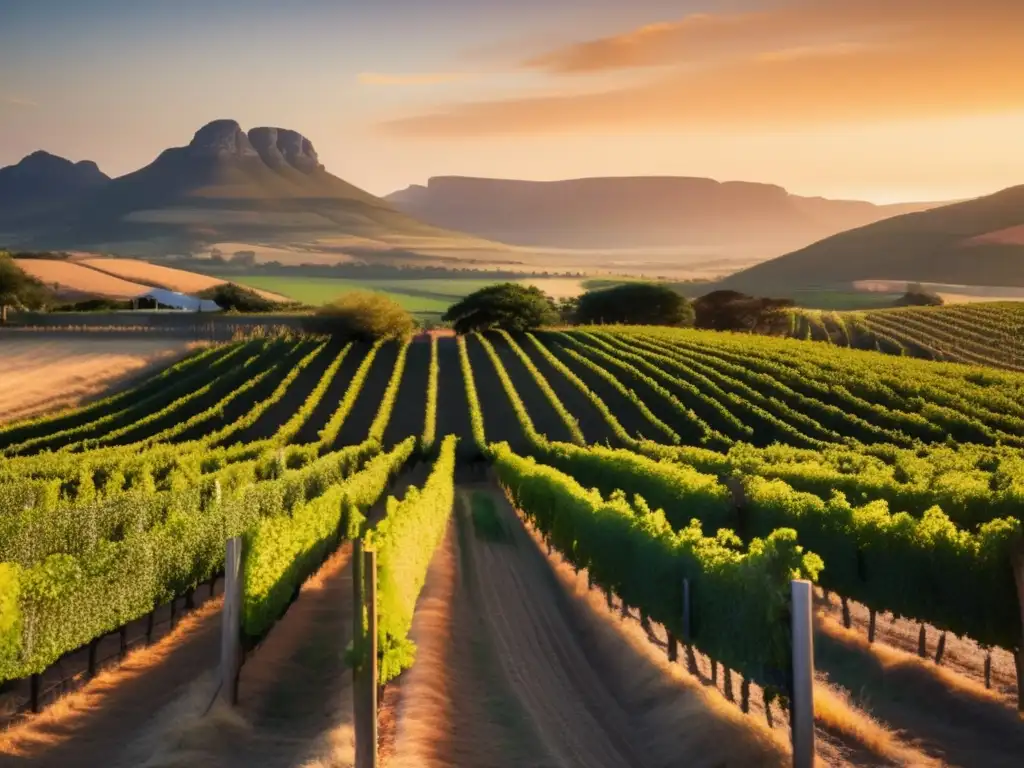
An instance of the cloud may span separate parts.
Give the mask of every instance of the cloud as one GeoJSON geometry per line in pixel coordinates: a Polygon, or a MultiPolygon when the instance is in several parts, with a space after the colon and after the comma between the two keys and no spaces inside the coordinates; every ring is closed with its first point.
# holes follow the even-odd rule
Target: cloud
{"type": "Polygon", "coordinates": [[[22,98],[13,96],[8,96],[0,95],[0,103],[3,103],[15,106],[33,108],[40,106],[37,102],[22,98]]]}
{"type": "Polygon", "coordinates": [[[427,113],[398,118],[381,124],[385,132],[406,136],[451,136],[594,131],[651,128],[762,130],[831,122],[871,122],[879,120],[989,113],[1024,109],[1024,49],[1019,40],[1024,24],[1024,0],[792,0],[771,10],[739,14],[700,14],[624,32],[619,35],[563,46],[521,63],[523,69],[542,73],[555,80],[577,84],[570,92],[443,105],[427,113]],[[614,88],[607,81],[616,71],[649,69],[647,79],[614,88]]]}
{"type": "Polygon", "coordinates": [[[654,24],[606,37],[563,46],[522,62],[525,67],[558,74],[573,74],[687,63],[762,53],[784,48],[814,47],[818,45],[892,41],[907,43],[938,42],[970,33],[979,47],[987,34],[1007,35],[1006,23],[1024,21],[1020,0],[791,0],[770,10],[735,14],[693,14],[675,21],[654,24]]]}
{"type": "Polygon", "coordinates": [[[432,85],[446,83],[466,79],[468,75],[460,73],[432,73],[392,74],[367,72],[357,75],[358,82],[366,85],[397,86],[432,85]]]}

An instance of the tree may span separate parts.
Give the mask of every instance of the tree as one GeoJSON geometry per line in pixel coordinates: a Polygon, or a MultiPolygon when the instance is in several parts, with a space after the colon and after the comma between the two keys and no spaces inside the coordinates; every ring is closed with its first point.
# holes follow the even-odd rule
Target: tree
{"type": "Polygon", "coordinates": [[[695,312],[689,302],[681,295],[666,286],[650,283],[627,283],[606,289],[590,291],[579,297],[575,318],[579,324],[615,323],[638,325],[693,326],[695,312]]]}
{"type": "Polygon", "coordinates": [[[577,295],[572,297],[562,297],[556,303],[556,309],[563,324],[572,324],[575,320],[576,314],[578,310],[579,300],[577,295]]]}
{"type": "Polygon", "coordinates": [[[221,309],[256,313],[273,311],[280,308],[279,304],[263,297],[252,289],[232,283],[223,283],[198,293],[200,297],[214,301],[221,309]]]}
{"type": "Polygon", "coordinates": [[[788,327],[788,315],[786,310],[795,305],[792,300],[752,296],[731,290],[717,290],[700,297],[693,302],[696,315],[695,324],[697,328],[724,331],[740,331],[767,334],[779,332],[788,327]]]}
{"type": "Polygon", "coordinates": [[[6,254],[0,253],[0,315],[5,323],[8,309],[12,308],[19,309],[23,308],[33,310],[45,308],[52,301],[53,297],[49,291],[43,284],[20,269],[12,258],[6,254]]]}
{"type": "Polygon", "coordinates": [[[241,266],[252,267],[256,265],[256,252],[251,250],[239,250],[234,253],[230,260],[232,264],[241,266]]]}
{"type": "Polygon", "coordinates": [[[942,297],[936,293],[925,290],[919,283],[917,284],[910,284],[905,294],[895,301],[895,306],[899,307],[912,306],[940,306],[944,305],[944,301],[942,297]]]}
{"type": "Polygon", "coordinates": [[[348,292],[320,308],[305,324],[307,330],[362,340],[374,340],[384,338],[400,338],[410,335],[416,327],[413,318],[400,304],[384,293],[357,290],[348,292]]]}
{"type": "Polygon", "coordinates": [[[503,283],[485,287],[468,295],[449,308],[441,319],[451,323],[456,333],[461,334],[496,328],[512,331],[526,331],[546,325],[553,325],[559,323],[559,316],[550,298],[538,288],[514,283],[503,283]]]}

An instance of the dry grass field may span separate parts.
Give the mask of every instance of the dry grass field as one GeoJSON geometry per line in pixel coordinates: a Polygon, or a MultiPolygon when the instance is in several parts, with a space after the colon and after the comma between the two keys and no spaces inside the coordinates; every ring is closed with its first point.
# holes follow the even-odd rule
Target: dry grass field
{"type": "Polygon", "coordinates": [[[127,299],[143,295],[150,290],[149,286],[104,273],[70,261],[29,259],[14,259],[20,269],[51,287],[55,287],[56,293],[61,296],[88,295],[99,295],[112,298],[127,299]]]}
{"type": "Polygon", "coordinates": [[[28,417],[38,413],[77,405],[117,387],[129,384],[147,371],[166,364],[195,345],[192,341],[149,336],[130,338],[120,335],[84,332],[54,336],[33,332],[0,333],[0,357],[3,373],[3,386],[0,390],[0,423],[28,417]]]}
{"type": "MultiPolygon", "coordinates": [[[[87,258],[77,262],[96,271],[129,281],[137,281],[145,285],[152,285],[187,294],[194,294],[224,284],[225,280],[184,270],[153,264],[140,260],[121,258],[87,258]]],[[[287,301],[286,297],[267,291],[256,290],[259,294],[272,301],[287,301]]]]}

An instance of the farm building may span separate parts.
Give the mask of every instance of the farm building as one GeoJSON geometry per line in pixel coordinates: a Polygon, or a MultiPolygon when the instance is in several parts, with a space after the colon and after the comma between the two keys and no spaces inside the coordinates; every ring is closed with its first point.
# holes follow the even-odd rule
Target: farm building
{"type": "Polygon", "coordinates": [[[167,309],[197,312],[218,312],[222,310],[214,301],[199,298],[176,292],[163,289],[154,288],[148,292],[135,298],[133,302],[136,306],[140,300],[147,300],[155,302],[158,309],[167,309]]]}

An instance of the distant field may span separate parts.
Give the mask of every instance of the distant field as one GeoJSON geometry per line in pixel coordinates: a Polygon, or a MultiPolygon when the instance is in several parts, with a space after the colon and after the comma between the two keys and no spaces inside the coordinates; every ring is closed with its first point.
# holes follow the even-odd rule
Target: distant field
{"type": "Polygon", "coordinates": [[[20,269],[53,288],[58,295],[79,294],[92,294],[121,299],[133,298],[144,294],[151,290],[149,286],[103,273],[71,261],[26,259],[14,259],[20,269]]]}
{"type": "MultiPolygon", "coordinates": [[[[488,279],[389,279],[363,280],[317,277],[299,278],[253,275],[234,275],[228,278],[265,291],[272,291],[305,304],[322,305],[349,291],[356,290],[372,290],[388,294],[410,312],[422,316],[437,316],[444,313],[451,305],[466,295],[499,281],[488,279]]],[[[556,298],[575,295],[583,291],[582,281],[563,278],[521,280],[541,288],[556,298]]]]}

